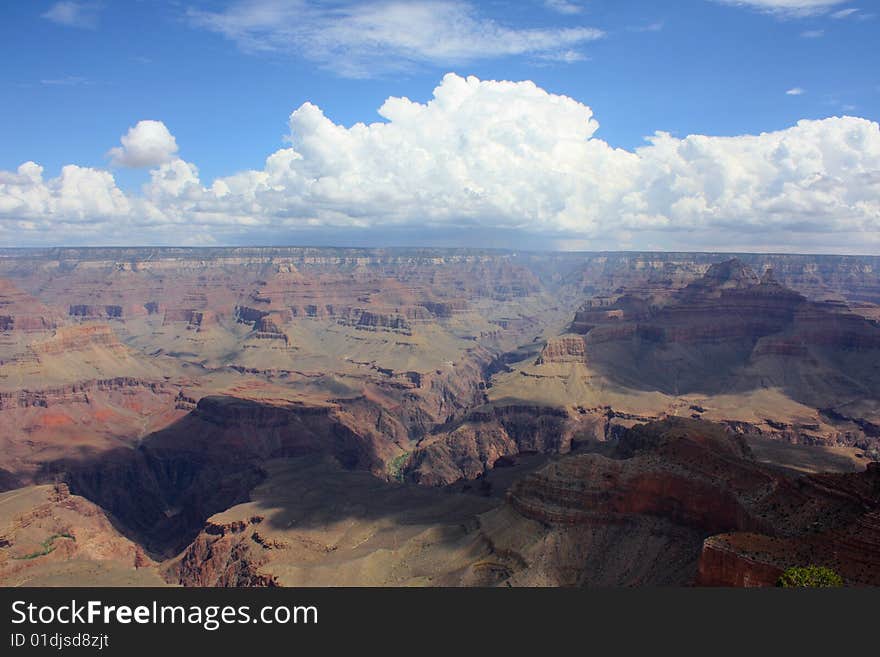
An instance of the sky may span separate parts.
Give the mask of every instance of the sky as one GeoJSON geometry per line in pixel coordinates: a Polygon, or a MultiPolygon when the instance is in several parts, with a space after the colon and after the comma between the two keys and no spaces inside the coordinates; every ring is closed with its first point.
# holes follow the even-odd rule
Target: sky
{"type": "Polygon", "coordinates": [[[0,5],[0,246],[158,244],[217,245],[464,246],[582,250],[710,250],[880,254],[880,0],[522,0],[518,1],[178,0],[16,0],[0,5]]]}

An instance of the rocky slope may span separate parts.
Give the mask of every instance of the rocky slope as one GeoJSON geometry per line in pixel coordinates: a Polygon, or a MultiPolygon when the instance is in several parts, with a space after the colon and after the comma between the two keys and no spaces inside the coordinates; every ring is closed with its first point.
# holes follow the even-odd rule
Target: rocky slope
{"type": "Polygon", "coordinates": [[[96,502],[113,514],[127,531],[156,554],[167,555],[186,545],[208,516],[247,498],[249,492],[264,476],[262,464],[266,459],[315,453],[330,455],[349,469],[358,469],[382,476],[393,446],[388,436],[396,431],[403,441],[406,432],[392,417],[379,417],[375,406],[312,404],[258,401],[239,398],[204,396],[195,409],[174,423],[145,437],[136,446],[122,447],[96,454],[90,459],[61,458],[45,464],[37,479],[64,479],[74,492],[96,502]]]}
{"type": "Polygon", "coordinates": [[[87,583],[94,586],[161,586],[165,583],[158,575],[156,565],[140,547],[118,533],[101,508],[82,498],[71,494],[64,483],[18,489],[0,494],[0,584],[7,586],[68,586],[87,583]]]}
{"type": "Polygon", "coordinates": [[[784,514],[778,519],[779,525],[762,532],[739,531],[712,536],[704,542],[700,558],[698,584],[710,586],[772,586],[786,568],[813,564],[826,566],[836,571],[851,585],[880,586],[880,462],[869,463],[865,472],[854,474],[823,474],[806,476],[796,481],[793,487],[785,489],[778,497],[802,504],[813,512],[806,516],[799,510],[784,514]]]}
{"type": "Polygon", "coordinates": [[[849,584],[876,584],[879,571],[876,556],[876,514],[880,500],[876,466],[856,474],[795,476],[783,470],[755,462],[745,442],[716,425],[678,418],[625,431],[608,456],[589,454],[567,456],[515,483],[508,492],[508,509],[502,509],[507,526],[524,525],[523,518],[540,523],[542,529],[527,541],[517,535],[517,551],[535,565],[513,576],[514,582],[595,585],[644,584],[773,585],[784,566],[816,563],[836,568],[849,584]]]}
{"type": "Polygon", "coordinates": [[[845,304],[834,302],[814,302],[778,283],[769,269],[760,277],[736,259],[713,265],[706,274],[670,296],[663,304],[653,304],[648,300],[624,294],[611,305],[587,306],[577,313],[571,328],[584,335],[588,362],[610,380],[629,387],[678,395],[697,393],[721,394],[744,393],[752,390],[777,389],[794,401],[822,411],[825,417],[846,408],[866,412],[856,419],[869,423],[862,437],[869,440],[876,437],[870,426],[875,416],[872,409],[880,383],[880,325],[850,311],[845,304]]]}
{"type": "Polygon", "coordinates": [[[0,331],[6,334],[13,332],[45,331],[55,328],[62,320],[61,315],[40,302],[35,298],[26,294],[15,286],[11,281],[0,279],[0,331]]]}
{"type": "Polygon", "coordinates": [[[510,405],[501,407],[487,406],[474,410],[452,428],[439,430],[421,440],[401,464],[401,472],[406,479],[425,485],[447,485],[462,479],[474,479],[495,466],[498,461],[524,453],[567,453],[571,448],[573,437],[583,427],[571,420],[565,411],[557,408],[525,405],[510,405]]]}

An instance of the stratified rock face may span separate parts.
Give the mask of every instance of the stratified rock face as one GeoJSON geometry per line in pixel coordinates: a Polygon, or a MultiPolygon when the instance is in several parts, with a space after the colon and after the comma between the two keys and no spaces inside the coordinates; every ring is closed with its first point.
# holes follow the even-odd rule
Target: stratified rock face
{"type": "MultiPolygon", "coordinates": [[[[164,316],[163,324],[167,324],[175,322],[183,322],[187,324],[187,328],[192,330],[199,331],[218,324],[218,319],[215,313],[209,310],[197,310],[185,308],[170,308],[165,311],[164,316]]],[[[158,314],[158,307],[149,314],[158,314]]],[[[145,305],[149,308],[149,303],[145,305]]]]}
{"type": "Polygon", "coordinates": [[[778,539],[758,534],[722,534],[705,539],[700,557],[698,583],[703,586],[756,587],[774,586],[784,571],[778,565],[756,556],[761,547],[786,543],[785,539],[778,539]],[[733,542],[740,543],[741,548],[732,543],[732,537],[738,537],[733,542]]]}
{"type": "Polygon", "coordinates": [[[46,331],[57,327],[61,321],[60,314],[23,292],[9,281],[0,278],[0,333],[13,331],[22,332],[46,331]]]}
{"type": "MultiPolygon", "coordinates": [[[[271,404],[229,397],[203,397],[194,411],[181,422],[185,426],[170,428],[153,438],[157,442],[174,444],[178,435],[190,436],[186,450],[199,450],[200,446],[193,440],[194,436],[204,441],[204,448],[216,452],[218,441],[234,453],[237,460],[253,460],[312,453],[330,453],[346,467],[368,470],[381,468],[384,454],[387,448],[385,436],[373,428],[380,423],[377,409],[361,405],[333,405],[311,406],[300,404],[271,404]],[[372,417],[360,417],[373,413],[372,417]]],[[[402,437],[404,430],[399,426],[385,429],[402,437]]]]}
{"type": "Polygon", "coordinates": [[[32,344],[31,348],[38,356],[63,354],[93,348],[103,349],[107,352],[121,354],[124,349],[109,325],[99,325],[59,327],[49,339],[32,344]]]}
{"type": "Polygon", "coordinates": [[[564,453],[570,449],[572,437],[575,429],[565,411],[558,408],[510,405],[477,410],[468,415],[462,423],[449,432],[440,432],[422,440],[403,465],[403,473],[407,479],[424,485],[439,486],[450,484],[462,479],[474,479],[493,467],[499,459],[524,453],[564,453]]]}
{"type": "Polygon", "coordinates": [[[405,318],[394,314],[375,313],[368,311],[364,311],[359,314],[356,324],[359,328],[382,329],[389,329],[395,331],[407,332],[412,328],[405,318]]]}
{"type": "Polygon", "coordinates": [[[821,565],[833,569],[850,585],[880,586],[880,463],[874,462],[862,473],[847,475],[810,475],[797,482],[796,490],[787,492],[793,497],[803,496],[807,506],[825,510],[823,516],[809,524],[804,518],[797,518],[778,529],[760,534],[745,532],[728,533],[710,537],[704,542],[700,559],[698,583],[707,586],[773,586],[786,569],[794,566],[821,565]]]}
{"type": "Polygon", "coordinates": [[[177,581],[189,586],[236,587],[257,587],[278,586],[274,576],[259,572],[266,559],[259,549],[270,550],[277,546],[269,542],[259,540],[260,534],[252,528],[259,525],[265,520],[262,516],[256,515],[241,521],[225,522],[209,521],[202,531],[183,553],[173,574],[177,581]]]}
{"type": "Polygon", "coordinates": [[[588,335],[588,342],[606,343],[622,334],[619,324],[626,322],[630,331],[621,335],[637,337],[638,341],[660,347],[671,344],[713,344],[742,341],[752,343],[765,336],[783,331],[792,321],[797,310],[806,303],[806,298],[771,281],[763,281],[739,261],[735,259],[711,266],[705,275],[673,294],[670,300],[662,305],[651,306],[647,300],[625,295],[613,304],[604,303],[597,309],[590,304],[576,314],[574,324],[588,335]]]}
{"type": "Polygon", "coordinates": [[[447,301],[443,302],[433,301],[422,301],[420,305],[426,309],[433,317],[446,319],[450,318],[457,313],[464,312],[467,308],[467,304],[463,301],[447,301]]]}
{"type": "Polygon", "coordinates": [[[102,393],[109,393],[117,391],[127,391],[136,392],[136,388],[145,388],[152,394],[167,394],[171,393],[162,383],[145,381],[130,377],[116,377],[111,379],[87,381],[62,387],[35,391],[0,392],[0,411],[17,409],[65,407],[71,404],[90,404],[90,396],[98,396],[102,393]]]}
{"type": "Polygon", "coordinates": [[[677,573],[677,584],[744,586],[773,585],[785,567],[815,563],[832,567],[850,584],[880,584],[880,559],[877,555],[880,490],[876,465],[859,474],[794,476],[753,461],[743,440],[710,423],[677,419],[640,426],[625,433],[609,457],[596,454],[575,454],[563,457],[513,484],[507,494],[508,506],[519,516],[550,528],[536,535],[532,547],[520,545],[518,550],[531,551],[536,565],[513,577],[525,582],[548,577],[534,571],[545,567],[546,545],[567,545],[563,558],[582,559],[580,574],[573,576],[574,563],[554,563],[557,572],[568,572],[568,583],[622,584],[643,558],[654,560],[654,577],[677,573]],[[632,552],[640,532],[649,530],[665,540],[667,550],[654,544],[649,555],[632,552]],[[609,563],[608,555],[589,552],[600,534],[606,550],[624,554],[634,561],[629,565],[609,563]],[[609,526],[628,528],[607,545],[609,526]]]}
{"type": "Polygon", "coordinates": [[[509,493],[510,504],[522,515],[545,523],[574,524],[595,521],[604,522],[619,516],[640,515],[660,516],[675,523],[713,533],[734,528],[754,528],[764,525],[762,521],[738,500],[737,493],[772,485],[773,478],[750,460],[748,449],[739,437],[728,434],[717,425],[678,419],[631,429],[619,439],[612,458],[596,454],[571,455],[514,484],[509,493]]]}
{"type": "Polygon", "coordinates": [[[262,463],[268,459],[317,454],[329,455],[346,468],[364,470],[383,477],[386,463],[397,452],[391,440],[405,441],[406,432],[396,419],[383,414],[376,406],[356,403],[340,405],[271,404],[238,398],[209,396],[201,399],[194,410],[175,423],[142,439],[134,448],[108,450],[89,461],[62,458],[46,464],[36,478],[65,479],[73,491],[97,503],[112,513],[122,525],[152,550],[170,555],[182,549],[193,537],[208,516],[248,498],[248,493],[263,477],[262,463]]]}
{"type": "Polygon", "coordinates": [[[599,324],[607,328],[625,320],[634,321],[650,317],[650,301],[628,294],[621,296],[602,296],[587,300],[575,314],[570,329],[573,333],[586,334],[599,324]]]}
{"type": "Polygon", "coordinates": [[[123,318],[123,306],[115,305],[98,306],[82,304],[74,304],[69,307],[69,314],[71,317],[88,319],[119,319],[123,318]]]}
{"type": "Polygon", "coordinates": [[[587,358],[585,342],[583,337],[579,335],[563,336],[549,340],[539,356],[538,364],[574,362],[585,363],[587,358]]]}
{"type": "Polygon", "coordinates": [[[248,323],[252,324],[261,320],[270,313],[267,311],[244,306],[236,306],[235,311],[235,316],[238,321],[242,323],[248,323]]]}
{"type": "MultiPolygon", "coordinates": [[[[40,482],[39,473],[47,463],[66,457],[88,458],[96,451],[114,449],[133,442],[146,433],[169,423],[181,415],[174,402],[179,388],[170,384],[159,368],[123,343],[115,329],[106,323],[76,322],[43,310],[41,316],[56,319],[31,324],[31,330],[23,330],[24,323],[16,320],[16,328],[0,337],[0,445],[0,467],[16,475],[13,482],[0,482],[0,489],[40,482]]],[[[19,319],[22,306],[19,302],[15,311],[19,319]]]]}
{"type": "MultiPolygon", "coordinates": [[[[818,409],[860,405],[868,410],[880,387],[880,324],[853,312],[843,302],[815,302],[780,284],[769,270],[760,277],[736,258],[710,266],[706,274],[663,299],[643,298],[627,293],[612,300],[606,297],[589,302],[576,313],[571,329],[581,333],[585,341],[585,362],[613,382],[637,390],[655,390],[672,395],[699,394],[735,394],[774,387],[794,401],[818,409]]],[[[872,416],[860,418],[872,422],[872,416]]]]}
{"type": "MultiPolygon", "coordinates": [[[[679,289],[699,278],[713,265],[731,257],[727,254],[715,253],[616,253],[584,254],[579,262],[572,264],[565,274],[566,280],[577,287],[584,296],[595,296],[611,293],[617,294],[625,289],[637,292],[642,297],[664,297],[672,290],[679,289]]],[[[845,299],[852,303],[880,303],[880,257],[871,256],[795,255],[764,254],[738,254],[737,258],[755,272],[773,271],[773,276],[782,284],[801,293],[814,300],[845,299]]]]}
{"type": "Polygon", "coordinates": [[[164,584],[156,571],[156,565],[140,547],[118,533],[100,508],[87,500],[71,494],[64,483],[17,489],[0,495],[0,586],[39,586],[54,585],[69,586],[88,582],[92,585],[132,585],[155,586],[164,584]]]}

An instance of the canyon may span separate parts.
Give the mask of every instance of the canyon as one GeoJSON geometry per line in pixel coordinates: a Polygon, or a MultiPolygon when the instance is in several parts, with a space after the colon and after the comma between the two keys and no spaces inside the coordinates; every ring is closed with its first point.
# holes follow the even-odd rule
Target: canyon
{"type": "Polygon", "coordinates": [[[536,586],[773,585],[785,567],[817,563],[834,568],[850,586],[880,584],[880,521],[880,257],[686,253],[552,253],[438,249],[233,248],[0,249],[0,584],[72,585],[91,577],[120,585],[249,586],[336,585],[536,586]]]}

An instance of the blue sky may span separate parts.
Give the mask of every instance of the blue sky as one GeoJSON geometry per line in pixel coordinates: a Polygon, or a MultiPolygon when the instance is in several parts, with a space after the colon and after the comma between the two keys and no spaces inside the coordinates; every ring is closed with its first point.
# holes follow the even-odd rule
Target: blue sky
{"type": "MultiPolygon", "coordinates": [[[[573,1],[365,3],[255,0],[234,2],[85,0],[81,2],[5,2],[0,9],[0,49],[6,65],[0,70],[0,170],[15,172],[25,161],[39,163],[46,186],[68,164],[109,172],[120,192],[139,203],[152,168],[175,158],[197,165],[200,188],[209,189],[216,178],[263,169],[268,155],[291,146],[288,116],[306,101],[321,109],[327,120],[341,127],[383,120],[376,112],[389,96],[427,103],[447,72],[483,80],[528,80],[552,95],[565,95],[590,108],[600,128],[588,136],[631,153],[658,130],[681,140],[689,135],[734,136],[786,130],[801,120],[848,115],[876,122],[880,117],[880,50],[877,46],[880,7],[876,1],[769,0],[573,1]],[[107,154],[141,120],[162,121],[180,149],[144,166],[129,166],[107,154]]],[[[432,226],[472,225],[493,229],[492,213],[504,215],[497,228],[518,231],[539,223],[538,231],[564,242],[665,248],[683,244],[714,245],[695,223],[633,225],[622,239],[588,219],[581,230],[571,218],[539,212],[517,223],[496,206],[482,214],[471,208],[433,211],[432,226]],[[658,228],[676,237],[657,241],[658,228]]],[[[88,210],[72,218],[55,206],[8,202],[8,219],[20,222],[0,230],[4,244],[43,243],[69,231],[74,241],[88,210]]],[[[127,221],[142,228],[145,241],[168,241],[145,218],[171,228],[189,211],[212,217],[203,231],[205,243],[237,241],[243,234],[209,227],[221,223],[202,197],[200,207],[156,213],[130,209],[96,212],[107,222],[127,221]]],[[[256,210],[249,222],[240,209],[232,213],[243,228],[254,226],[261,239],[273,239],[273,217],[285,217],[284,239],[290,238],[294,213],[308,226],[347,228],[307,206],[321,202],[298,197],[295,202],[256,210]]],[[[860,235],[826,240],[832,250],[846,249],[851,242],[873,251],[878,228],[873,206],[846,225],[860,235]]],[[[789,218],[785,228],[774,216],[772,230],[806,226],[791,248],[817,248],[815,207],[808,218],[789,218]]],[[[381,221],[359,221],[357,211],[334,206],[333,215],[353,216],[352,231],[383,225],[381,221]]],[[[871,152],[857,165],[859,174],[875,172],[871,152]]],[[[875,125],[864,127],[865,149],[873,146],[875,125]]],[[[417,217],[396,218],[394,226],[418,227],[417,217]]],[[[830,217],[827,224],[840,234],[842,217],[830,217]]],[[[555,120],[537,109],[534,122],[555,120]]],[[[5,190],[20,202],[26,192],[5,190]]],[[[731,230],[730,216],[716,229],[731,230]]],[[[100,233],[85,234],[84,240],[101,240],[100,233]]],[[[762,246],[753,235],[741,243],[762,246]]],[[[772,245],[785,247],[781,231],[772,245]]]]}

